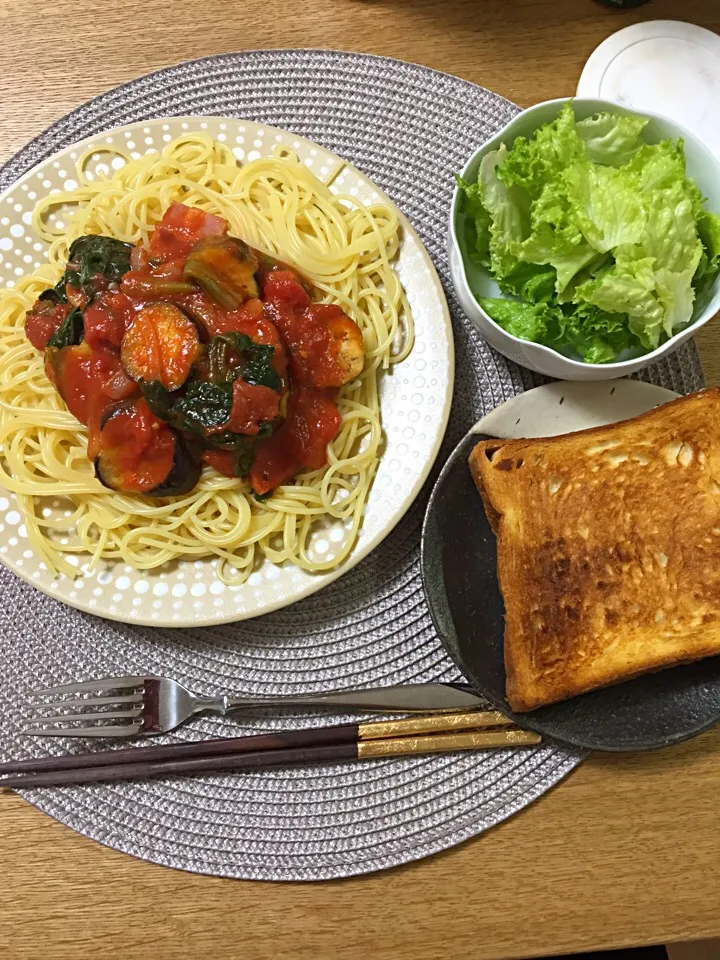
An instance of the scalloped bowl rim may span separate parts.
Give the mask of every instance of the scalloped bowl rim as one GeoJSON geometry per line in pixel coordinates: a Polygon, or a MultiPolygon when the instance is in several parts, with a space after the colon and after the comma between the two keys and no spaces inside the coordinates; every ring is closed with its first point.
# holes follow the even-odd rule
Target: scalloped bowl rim
{"type": "MultiPolygon", "coordinates": [[[[466,292],[486,321],[494,327],[500,334],[524,349],[557,358],[572,368],[583,370],[600,368],[610,370],[617,376],[637,370],[639,361],[644,367],[672,352],[679,338],[687,339],[713,318],[720,308],[720,274],[714,281],[716,288],[712,298],[700,316],[692,323],[675,334],[654,350],[630,359],[604,364],[593,364],[573,359],[546,345],[517,337],[504,329],[491,318],[477,301],[468,281],[465,260],[456,232],[456,221],[460,191],[456,183],[453,193],[450,211],[450,236],[460,264],[460,276],[466,292]]],[[[615,103],[597,98],[567,97],[540,102],[520,111],[497,133],[480,145],[471,155],[463,167],[461,175],[464,179],[479,157],[502,143],[508,132],[530,114],[555,105],[561,106],[568,102],[594,104],[611,112],[645,117],[670,125],[684,141],[692,141],[694,149],[705,154],[711,166],[716,168],[717,178],[720,182],[720,161],[696,135],[674,120],[655,112],[631,110],[615,103]]]]}

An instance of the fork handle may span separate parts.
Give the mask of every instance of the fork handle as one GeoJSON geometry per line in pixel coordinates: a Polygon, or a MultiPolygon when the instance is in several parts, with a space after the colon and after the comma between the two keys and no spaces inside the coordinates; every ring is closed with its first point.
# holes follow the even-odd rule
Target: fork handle
{"type": "Polygon", "coordinates": [[[197,710],[221,713],[242,709],[263,707],[276,708],[339,708],[371,712],[424,713],[486,708],[488,703],[465,684],[423,683],[402,685],[370,690],[353,690],[307,695],[295,695],[257,698],[241,697],[225,697],[209,700],[199,700],[197,710]]]}

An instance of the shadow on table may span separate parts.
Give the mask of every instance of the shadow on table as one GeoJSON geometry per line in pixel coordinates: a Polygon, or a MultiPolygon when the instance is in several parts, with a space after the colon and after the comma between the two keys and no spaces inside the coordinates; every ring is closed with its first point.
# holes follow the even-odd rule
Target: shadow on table
{"type": "Polygon", "coordinates": [[[563,955],[563,957],[555,957],[545,958],[545,960],[667,960],[667,952],[663,946],[653,946],[649,947],[614,951],[604,951],[581,954],[563,955]]]}
{"type": "Polygon", "coordinates": [[[655,774],[675,769],[679,771],[692,765],[697,762],[707,760],[708,756],[720,757],[720,738],[715,727],[694,738],[672,746],[650,751],[617,754],[607,753],[593,753],[585,763],[595,766],[607,766],[609,774],[620,765],[631,768],[642,768],[643,774],[655,774]]]}
{"type": "MultiPolygon", "coordinates": [[[[571,42],[573,37],[572,25],[581,22],[607,22],[609,33],[629,24],[646,19],[657,19],[664,10],[669,15],[674,7],[677,14],[677,0],[654,0],[649,9],[638,8],[623,10],[614,9],[597,0],[575,0],[571,3],[561,2],[538,4],[537,0],[514,0],[513,4],[504,0],[450,0],[441,4],[434,0],[351,0],[355,4],[367,7],[391,7],[410,10],[419,17],[441,19],[450,25],[466,27],[469,32],[481,32],[489,36],[495,35],[499,41],[506,39],[516,46],[519,39],[530,39],[549,30],[557,36],[562,31],[571,42]]],[[[698,6],[695,0],[686,0],[688,7],[698,6]]]]}

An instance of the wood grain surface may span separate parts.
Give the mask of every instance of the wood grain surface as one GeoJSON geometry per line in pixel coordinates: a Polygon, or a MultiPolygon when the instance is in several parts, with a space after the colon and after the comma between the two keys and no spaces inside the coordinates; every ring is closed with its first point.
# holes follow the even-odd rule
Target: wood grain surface
{"type": "MultiPolygon", "coordinates": [[[[145,960],[197,960],[205,955],[230,960],[498,960],[625,945],[720,937],[720,822],[717,798],[720,786],[720,733],[709,733],[686,745],[651,754],[590,759],[566,781],[505,824],[441,856],[379,875],[318,885],[247,883],[190,875],[143,863],[82,838],[9,793],[0,795],[0,959],[102,960],[119,956],[145,960]]],[[[523,105],[573,93],[583,64],[594,47],[613,31],[638,20],[684,18],[720,32],[719,0],[656,0],[634,11],[617,12],[590,0],[287,0],[202,0],[124,0],[120,2],[0,0],[0,162],[60,115],[114,85],[180,60],[241,49],[273,47],[324,47],[364,51],[417,61],[482,84],[523,105]]],[[[720,383],[720,331],[714,322],[698,338],[709,382],[720,383]]]]}

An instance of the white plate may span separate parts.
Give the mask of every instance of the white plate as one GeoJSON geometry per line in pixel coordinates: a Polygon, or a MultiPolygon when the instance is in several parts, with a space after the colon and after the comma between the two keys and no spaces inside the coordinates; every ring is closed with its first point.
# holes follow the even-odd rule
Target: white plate
{"type": "Polygon", "coordinates": [[[546,384],[525,392],[503,403],[480,420],[469,432],[507,439],[540,438],[560,435],[606,425],[638,416],[679,397],[676,392],[647,382],[629,379],[617,379],[609,382],[571,382],[563,381],[546,384]]]}
{"type": "MultiPolygon", "coordinates": [[[[216,577],[214,560],[184,561],[151,571],[137,571],[122,563],[107,563],[91,576],[53,579],[36,556],[32,554],[13,495],[0,489],[0,561],[39,589],[79,609],[123,622],[161,626],[200,626],[247,619],[286,606],[322,588],[353,567],[386,537],[407,511],[423,485],[438,452],[450,411],[454,374],[453,338],[449,313],[439,278],[421,240],[400,212],[403,236],[395,267],[408,296],[415,322],[416,343],[409,357],[381,379],[380,398],[386,445],[367,503],[365,518],[356,545],[347,561],[330,573],[312,574],[291,565],[277,566],[265,561],[243,586],[228,587],[216,577]]],[[[35,200],[73,177],[74,162],[89,146],[101,153],[105,145],[121,145],[137,156],[151,149],[162,149],[165,143],[188,130],[201,130],[231,146],[239,157],[250,159],[267,155],[279,144],[290,147],[322,179],[341,159],[316,144],[285,131],[247,121],[216,117],[177,117],[132,124],[92,137],[51,157],[20,178],[0,198],[0,286],[13,285],[19,273],[30,272],[45,263],[47,246],[28,224],[35,200]]],[[[367,204],[380,202],[394,206],[386,195],[355,168],[347,164],[331,185],[334,192],[351,194],[367,204]]]]}
{"type": "Polygon", "coordinates": [[[688,128],[701,138],[716,155],[720,156],[720,127],[716,119],[717,104],[720,99],[720,36],[693,24],[668,19],[635,24],[619,31],[607,38],[592,54],[586,64],[577,87],[577,97],[606,99],[639,112],[648,111],[664,115],[688,128]]]}

